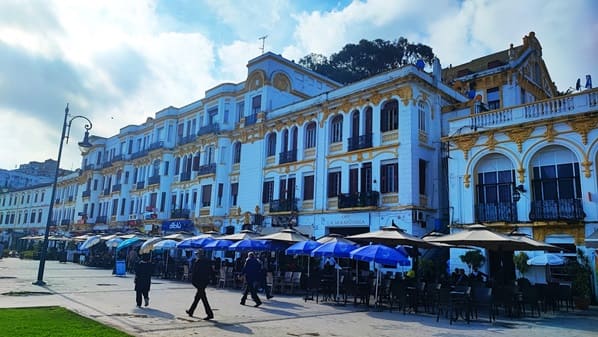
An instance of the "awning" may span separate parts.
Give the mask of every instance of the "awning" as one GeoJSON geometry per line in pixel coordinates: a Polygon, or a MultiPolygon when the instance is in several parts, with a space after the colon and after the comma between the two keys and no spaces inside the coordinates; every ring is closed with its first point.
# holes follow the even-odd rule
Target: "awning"
{"type": "Polygon", "coordinates": [[[598,230],[595,231],[589,236],[585,239],[585,243],[586,247],[591,248],[598,248],[598,230]]]}

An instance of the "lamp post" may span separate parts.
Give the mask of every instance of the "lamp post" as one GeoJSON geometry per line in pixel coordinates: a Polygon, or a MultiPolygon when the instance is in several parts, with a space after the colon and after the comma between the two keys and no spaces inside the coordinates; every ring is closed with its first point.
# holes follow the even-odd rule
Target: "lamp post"
{"type": "Polygon", "coordinates": [[[53,208],[57,185],[57,182],[60,169],[60,164],[64,141],[68,144],[68,142],[72,121],[78,118],[84,119],[89,123],[84,126],[85,130],[84,139],[80,142],[78,144],[82,153],[84,154],[88,152],[92,145],[89,141],[89,131],[92,127],[92,122],[87,117],[79,115],[69,118],[69,109],[68,102],[65,111],[64,120],[60,142],[58,153],[55,173],[51,192],[50,201],[44,236],[40,258],[37,280],[32,284],[42,286],[46,284],[43,280],[44,271],[49,240],[48,239],[53,216],[53,208]]]}

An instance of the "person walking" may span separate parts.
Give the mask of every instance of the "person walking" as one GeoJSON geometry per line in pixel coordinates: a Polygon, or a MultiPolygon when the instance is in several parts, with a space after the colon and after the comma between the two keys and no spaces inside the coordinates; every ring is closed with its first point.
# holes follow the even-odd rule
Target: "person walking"
{"type": "Polygon", "coordinates": [[[254,307],[258,307],[263,303],[260,299],[257,294],[257,287],[261,281],[262,275],[262,268],[261,263],[255,256],[254,252],[249,252],[248,257],[243,268],[242,272],[245,277],[245,287],[243,295],[240,302],[241,305],[245,305],[248,293],[251,293],[251,296],[255,303],[254,307]]]}
{"type": "Polygon", "coordinates": [[[190,307],[186,312],[191,318],[199,302],[202,301],[206,315],[203,320],[209,320],[214,318],[213,312],[208,301],[205,290],[211,279],[213,274],[212,262],[207,258],[203,252],[198,252],[196,259],[193,264],[192,273],[192,284],[196,289],[196,293],[193,301],[190,307]]]}
{"type": "Polygon", "coordinates": [[[135,281],[136,301],[137,307],[141,307],[142,301],[142,296],[145,300],[145,306],[149,306],[149,294],[151,282],[151,277],[153,273],[154,267],[153,263],[151,262],[148,254],[144,254],[141,259],[135,266],[135,276],[134,283],[135,281]]]}

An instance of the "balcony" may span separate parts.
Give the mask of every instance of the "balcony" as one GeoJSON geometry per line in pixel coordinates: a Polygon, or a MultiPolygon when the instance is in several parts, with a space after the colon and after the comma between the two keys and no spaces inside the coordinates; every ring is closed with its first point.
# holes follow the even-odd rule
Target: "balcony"
{"type": "Polygon", "coordinates": [[[68,196],[68,202],[73,202],[74,200],[74,196],[68,196]]]}
{"type": "Polygon", "coordinates": [[[96,169],[95,168],[95,165],[93,164],[89,164],[83,167],[83,171],[87,171],[96,169]]]}
{"type": "Polygon", "coordinates": [[[189,136],[179,137],[178,140],[178,144],[181,145],[182,145],[194,142],[197,138],[197,135],[187,135],[189,136]]]}
{"type": "Polygon", "coordinates": [[[176,209],[172,211],[171,212],[171,219],[189,219],[190,215],[190,210],[188,209],[176,209]]]}
{"type": "Polygon", "coordinates": [[[220,130],[219,124],[214,124],[207,125],[199,128],[197,135],[199,137],[207,134],[214,133],[218,133],[220,130]]]}
{"type": "Polygon", "coordinates": [[[492,129],[499,129],[507,126],[530,122],[536,122],[550,118],[577,115],[585,113],[594,112],[598,106],[598,87],[590,90],[585,90],[577,94],[556,97],[527,104],[500,109],[486,111],[478,106],[474,106],[468,116],[455,119],[449,121],[449,135],[459,134],[460,135],[477,132],[477,128],[492,129]]]}
{"type": "Polygon", "coordinates": [[[102,169],[108,168],[112,166],[112,162],[108,161],[109,162],[104,162],[102,165],[102,169]]]}
{"type": "Polygon", "coordinates": [[[56,205],[61,203],[59,202],[61,201],[58,197],[56,200],[55,198],[55,203],[56,205]]]}
{"type": "Polygon", "coordinates": [[[502,203],[482,204],[478,204],[475,206],[476,222],[502,222],[513,223],[518,221],[518,216],[517,212],[516,203],[511,203],[506,202],[502,203]]]}
{"type": "Polygon", "coordinates": [[[137,152],[131,154],[131,160],[132,160],[146,156],[148,154],[148,150],[141,150],[137,152]]]}
{"type": "Polygon", "coordinates": [[[352,137],[348,138],[348,151],[352,151],[361,149],[370,148],[372,147],[372,133],[356,137],[352,137]]]}
{"type": "Polygon", "coordinates": [[[103,195],[106,196],[111,194],[110,188],[107,188],[103,190],[103,195]]]}
{"type": "Polygon", "coordinates": [[[145,185],[146,184],[142,181],[138,182],[136,184],[136,189],[144,189],[145,185]]]}
{"type": "Polygon", "coordinates": [[[148,179],[148,186],[150,185],[159,184],[160,182],[160,176],[158,175],[153,175],[155,176],[150,176],[148,179]]]}
{"type": "Polygon", "coordinates": [[[184,181],[189,181],[191,177],[191,172],[183,172],[180,174],[179,181],[183,182],[184,181]]]}
{"type": "Polygon", "coordinates": [[[379,199],[379,192],[375,191],[369,192],[361,192],[350,194],[340,194],[338,197],[338,208],[340,209],[344,208],[367,207],[377,207],[379,199]]]}
{"type": "Polygon", "coordinates": [[[300,200],[296,198],[294,199],[285,199],[271,200],[269,204],[269,212],[271,213],[284,212],[294,212],[298,211],[298,200],[300,200]]]}
{"type": "Polygon", "coordinates": [[[117,192],[121,191],[122,185],[123,184],[116,184],[112,186],[112,190],[113,192],[117,192]]]}
{"type": "Polygon", "coordinates": [[[531,210],[529,216],[530,220],[535,221],[548,221],[552,220],[575,221],[580,221],[584,219],[586,215],[583,210],[581,199],[560,199],[558,200],[536,200],[531,202],[531,210]]]}
{"type": "Polygon", "coordinates": [[[123,154],[117,154],[119,155],[115,155],[111,160],[111,164],[112,163],[119,161],[123,161],[125,159],[123,154]]]}
{"type": "Polygon", "coordinates": [[[258,119],[258,114],[256,113],[253,114],[245,117],[245,120],[244,125],[247,126],[256,124],[258,119]]]}
{"type": "Polygon", "coordinates": [[[283,164],[291,162],[296,162],[297,160],[297,150],[295,149],[293,150],[287,151],[279,153],[279,164],[283,164]]]}
{"type": "Polygon", "coordinates": [[[159,142],[155,142],[149,145],[148,150],[148,152],[151,151],[157,150],[163,148],[164,148],[164,142],[162,141],[157,141],[159,142]]]}
{"type": "Polygon", "coordinates": [[[67,219],[64,219],[60,221],[60,225],[63,226],[67,226],[67,227],[71,225],[71,220],[67,219]]]}
{"type": "Polygon", "coordinates": [[[215,163],[211,163],[209,164],[200,166],[198,171],[198,175],[202,175],[213,174],[216,172],[216,165],[215,163]]]}
{"type": "Polygon", "coordinates": [[[98,224],[107,224],[107,216],[98,216],[96,219],[95,223],[98,224]]]}
{"type": "Polygon", "coordinates": [[[87,190],[82,192],[82,197],[85,198],[86,198],[90,197],[91,191],[87,190]]]}

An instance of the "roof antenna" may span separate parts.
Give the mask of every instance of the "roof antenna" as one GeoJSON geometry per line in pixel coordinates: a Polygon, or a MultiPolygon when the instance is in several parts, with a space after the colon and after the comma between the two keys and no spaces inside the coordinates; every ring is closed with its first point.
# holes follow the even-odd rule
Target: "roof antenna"
{"type": "Polygon", "coordinates": [[[264,53],[265,41],[265,40],[268,36],[269,35],[265,35],[257,39],[262,40],[262,44],[261,48],[258,49],[260,49],[262,54],[264,53]]]}

